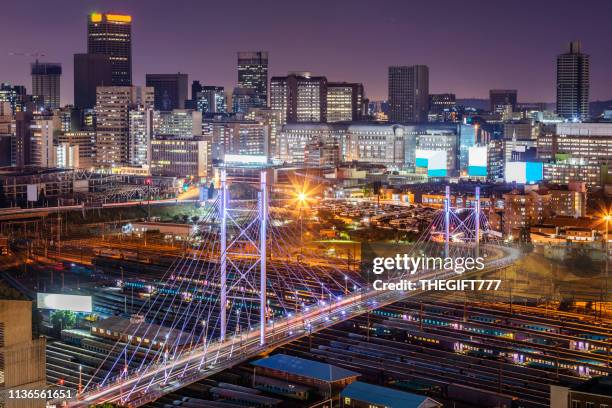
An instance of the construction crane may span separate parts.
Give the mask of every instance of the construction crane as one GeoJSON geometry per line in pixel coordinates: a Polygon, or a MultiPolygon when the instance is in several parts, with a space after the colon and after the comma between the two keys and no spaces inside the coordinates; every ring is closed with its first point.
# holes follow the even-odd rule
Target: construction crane
{"type": "Polygon", "coordinates": [[[37,64],[38,62],[39,57],[43,57],[47,55],[46,54],[39,52],[26,53],[18,52],[12,52],[8,55],[15,56],[16,56],[34,57],[37,64]]]}

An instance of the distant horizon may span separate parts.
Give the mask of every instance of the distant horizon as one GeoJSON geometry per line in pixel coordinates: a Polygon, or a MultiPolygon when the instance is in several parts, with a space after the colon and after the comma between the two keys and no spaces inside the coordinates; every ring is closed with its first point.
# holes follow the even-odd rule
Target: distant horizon
{"type": "Polygon", "coordinates": [[[0,52],[3,62],[0,72],[0,81],[23,86],[31,90],[29,66],[33,59],[9,53],[45,53],[40,60],[62,63],[61,105],[73,101],[73,54],[86,52],[86,18],[94,11],[124,13],[132,16],[133,84],[144,85],[146,73],[187,73],[190,81],[199,80],[202,84],[224,86],[229,93],[237,83],[236,60],[238,51],[267,51],[269,55],[269,76],[282,75],[297,68],[327,77],[330,81],[362,82],[369,100],[387,100],[387,68],[393,65],[427,65],[430,69],[430,93],[454,93],[459,99],[488,99],[488,89],[517,89],[520,101],[555,101],[556,55],[565,52],[569,41],[580,40],[583,53],[591,55],[591,101],[612,100],[612,55],[608,41],[612,32],[608,19],[612,12],[612,2],[605,0],[587,0],[578,7],[570,0],[542,0],[526,7],[503,8],[482,0],[465,0],[459,8],[449,1],[433,4],[410,3],[402,0],[383,0],[374,7],[367,0],[312,1],[306,8],[288,1],[272,0],[262,3],[243,0],[221,3],[205,3],[195,0],[177,0],[169,7],[151,7],[151,3],[143,0],[124,1],[114,0],[65,0],[59,8],[56,3],[36,0],[32,2],[8,2],[3,5],[4,22],[0,27],[0,37],[11,40],[0,43],[0,52]]]}

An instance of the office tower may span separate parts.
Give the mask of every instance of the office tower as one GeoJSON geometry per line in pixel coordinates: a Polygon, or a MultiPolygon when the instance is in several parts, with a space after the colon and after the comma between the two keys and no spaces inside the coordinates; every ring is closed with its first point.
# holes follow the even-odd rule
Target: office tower
{"type": "Polygon", "coordinates": [[[329,82],[327,85],[327,122],[357,121],[361,119],[364,109],[363,105],[364,101],[364,92],[363,85],[359,83],[329,82]]]}
{"type": "Polygon", "coordinates": [[[267,106],[268,98],[268,53],[265,51],[259,51],[255,52],[238,52],[237,70],[238,70],[238,88],[253,89],[254,91],[252,105],[254,107],[263,107],[267,106]]]}
{"type": "Polygon", "coordinates": [[[327,78],[320,76],[312,76],[307,72],[300,72],[298,73],[291,73],[287,76],[283,77],[273,77],[270,82],[270,105],[272,109],[280,110],[285,121],[290,123],[295,122],[327,122],[327,78]]]}
{"type": "Polygon", "coordinates": [[[88,45],[87,52],[90,54],[100,54],[107,55],[111,58],[112,72],[112,85],[117,86],[128,86],[132,84],[131,30],[131,24],[132,18],[128,15],[110,14],[92,13],[88,19],[88,45]]]}
{"type": "Polygon", "coordinates": [[[268,108],[252,108],[246,116],[246,119],[252,120],[261,124],[268,129],[268,139],[267,143],[268,149],[268,157],[276,160],[279,156],[278,145],[278,135],[281,129],[283,121],[282,115],[280,111],[268,108]]]}
{"type": "Polygon", "coordinates": [[[12,150],[13,159],[12,160],[17,167],[22,167],[31,164],[31,128],[32,116],[31,112],[22,111],[15,114],[14,128],[13,133],[15,135],[12,150]]]}
{"type": "Polygon", "coordinates": [[[224,87],[212,86],[201,86],[195,97],[196,103],[196,109],[204,114],[207,113],[227,113],[227,99],[225,94],[224,87]]]}
{"type": "Polygon", "coordinates": [[[159,112],[156,116],[153,129],[153,135],[172,135],[177,137],[188,138],[202,135],[202,112],[195,110],[176,109],[172,111],[165,111],[159,112]]]}
{"type": "Polygon", "coordinates": [[[388,75],[389,115],[389,120],[393,122],[423,122],[427,121],[427,117],[429,101],[429,70],[427,66],[423,65],[416,65],[412,66],[389,66],[388,75]]]}
{"type": "Polygon", "coordinates": [[[506,111],[510,105],[512,111],[516,111],[517,101],[517,90],[509,89],[492,89],[489,91],[490,99],[490,111],[493,113],[502,113],[506,111]]]}
{"type": "Polygon", "coordinates": [[[224,118],[206,121],[203,125],[203,136],[210,140],[212,145],[211,158],[214,160],[224,160],[226,154],[251,155],[268,155],[269,127],[260,122],[248,120],[239,120],[224,118]]]}
{"type": "Polygon", "coordinates": [[[185,109],[185,101],[188,96],[188,74],[178,73],[176,74],[146,74],[146,86],[154,88],[154,106],[156,110],[165,111],[170,111],[174,109],[185,109]]]}
{"type": "Polygon", "coordinates": [[[141,167],[149,164],[151,156],[150,151],[153,134],[154,123],[156,118],[156,111],[143,105],[138,105],[131,109],[129,113],[128,159],[131,166],[137,166],[141,167]]]}
{"type": "Polygon", "coordinates": [[[23,86],[16,85],[14,86],[8,83],[0,83],[0,103],[4,102],[8,102],[10,106],[13,115],[24,110],[27,99],[26,88],[23,86]]]}
{"type": "Polygon", "coordinates": [[[210,177],[212,168],[212,161],[210,158],[210,143],[201,136],[190,139],[179,138],[169,135],[157,137],[151,141],[151,174],[155,175],[173,177],[210,177]]]}
{"type": "Polygon", "coordinates": [[[557,58],[557,114],[565,118],[573,120],[586,120],[589,116],[589,110],[590,56],[586,54],[581,53],[581,46],[580,42],[576,41],[570,43],[568,52],[560,55],[557,58]]]}
{"type": "Polygon", "coordinates": [[[146,108],[153,108],[153,89],[148,87],[124,86],[112,86],[110,87],[98,87],[95,110],[96,116],[96,131],[97,135],[96,146],[96,161],[98,166],[107,167],[127,164],[129,160],[129,111],[139,106],[146,108]]]}
{"type": "Polygon", "coordinates": [[[429,95],[429,114],[434,117],[429,120],[438,121],[451,121],[455,119],[454,115],[456,110],[456,95],[451,93],[444,93],[442,94],[433,94],[429,95]]]}
{"type": "Polygon", "coordinates": [[[81,109],[91,109],[95,106],[96,100],[96,86],[112,86],[112,64],[109,56],[102,54],[85,54],[74,54],[74,106],[81,109]]]}
{"type": "Polygon", "coordinates": [[[86,169],[90,169],[95,166],[95,146],[96,134],[92,131],[71,131],[67,132],[62,132],[58,135],[58,139],[56,148],[57,154],[57,166],[63,168],[86,169]]]}
{"type": "Polygon", "coordinates": [[[31,64],[32,88],[32,94],[39,102],[41,107],[52,110],[60,107],[60,79],[62,72],[61,65],[56,63],[46,63],[37,61],[31,64]]]}
{"type": "Polygon", "coordinates": [[[237,113],[245,114],[250,110],[248,109],[265,106],[258,102],[258,98],[255,89],[251,88],[234,88],[232,95],[232,112],[237,113]]]}
{"type": "Polygon", "coordinates": [[[31,126],[31,164],[40,167],[56,167],[56,153],[54,145],[54,135],[60,132],[60,121],[58,116],[45,114],[34,114],[31,126]]]}
{"type": "Polygon", "coordinates": [[[185,101],[185,108],[188,109],[198,109],[197,106],[197,97],[198,93],[202,91],[202,85],[199,80],[194,80],[191,85],[191,98],[185,101]]]}

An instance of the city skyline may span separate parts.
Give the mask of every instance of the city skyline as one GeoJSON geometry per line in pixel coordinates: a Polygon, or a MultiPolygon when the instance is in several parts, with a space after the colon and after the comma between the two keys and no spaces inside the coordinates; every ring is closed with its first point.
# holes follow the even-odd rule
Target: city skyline
{"type": "Polygon", "coordinates": [[[198,80],[205,85],[220,85],[229,90],[236,86],[236,56],[239,51],[265,50],[269,52],[269,77],[284,75],[289,71],[308,70],[331,81],[362,82],[370,100],[387,99],[387,70],[389,66],[423,64],[430,66],[430,93],[453,92],[460,98],[487,98],[489,89],[500,88],[518,89],[518,100],[553,102],[555,98],[555,57],[565,50],[569,41],[581,40],[583,52],[592,56],[591,100],[612,99],[612,80],[607,74],[612,66],[612,56],[606,43],[606,9],[612,9],[606,1],[590,1],[587,7],[575,8],[569,16],[560,2],[542,1],[526,10],[505,10],[502,18],[498,8],[479,1],[468,1],[460,8],[438,15],[439,7],[388,1],[376,8],[370,7],[366,12],[356,2],[327,4],[315,2],[309,9],[295,13],[295,9],[270,1],[265,6],[239,2],[242,12],[230,15],[229,5],[217,4],[206,5],[186,0],[173,10],[150,9],[145,2],[97,2],[85,3],[73,1],[60,10],[50,4],[38,3],[37,14],[26,14],[25,5],[11,3],[3,6],[6,22],[0,28],[0,35],[14,40],[0,44],[0,53],[6,63],[0,71],[0,81],[26,86],[31,91],[29,71],[30,58],[8,55],[12,53],[45,53],[40,61],[61,63],[63,70],[61,90],[63,104],[72,103],[73,54],[86,52],[87,16],[93,11],[126,13],[133,16],[133,84],[144,85],[146,73],[188,73],[189,81],[198,80]],[[427,17],[421,19],[399,18],[409,12],[427,17]],[[431,21],[440,21],[435,30],[431,31],[431,21]],[[24,30],[26,21],[37,30],[24,30]],[[478,23],[469,24],[474,15],[478,15],[478,23]],[[294,30],[295,35],[281,35],[287,30],[294,30]],[[247,28],[249,22],[258,26],[255,30],[247,28]],[[159,29],[170,22],[172,29],[159,29]],[[493,29],[501,32],[485,36],[493,29]],[[52,33],[41,38],[40,32],[52,33]],[[311,41],[295,41],[300,37],[311,41]],[[480,54],[472,53],[470,46],[480,54]]]}

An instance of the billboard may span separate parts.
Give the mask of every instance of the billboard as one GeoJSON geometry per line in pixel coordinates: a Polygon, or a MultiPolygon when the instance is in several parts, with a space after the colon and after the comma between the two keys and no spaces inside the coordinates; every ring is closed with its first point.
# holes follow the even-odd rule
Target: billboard
{"type": "Polygon", "coordinates": [[[38,201],[39,197],[38,196],[38,185],[36,184],[27,184],[26,188],[27,196],[27,201],[32,202],[38,201]]]}
{"type": "Polygon", "coordinates": [[[487,177],[487,146],[473,146],[469,147],[468,154],[468,176],[475,177],[487,177]]]}
{"type": "Polygon", "coordinates": [[[430,177],[447,177],[447,154],[446,150],[426,150],[416,149],[415,161],[416,167],[427,168],[427,175],[430,177]]]}
{"type": "Polygon", "coordinates": [[[67,310],[75,312],[81,312],[92,313],[92,296],[58,294],[48,293],[37,293],[37,307],[40,309],[67,310]]]}
{"type": "Polygon", "coordinates": [[[539,162],[507,162],[505,166],[505,181],[509,183],[527,184],[531,184],[539,182],[543,180],[543,163],[539,162]]]}

